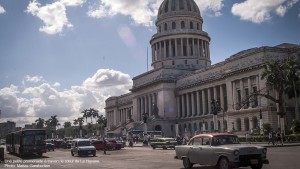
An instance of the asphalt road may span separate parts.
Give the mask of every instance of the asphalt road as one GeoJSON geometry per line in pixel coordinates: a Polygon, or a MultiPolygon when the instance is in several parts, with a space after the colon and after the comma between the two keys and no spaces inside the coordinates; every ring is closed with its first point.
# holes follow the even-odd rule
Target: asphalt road
{"type": "MultiPolygon", "coordinates": [[[[97,151],[96,157],[71,157],[70,150],[64,149],[57,149],[53,152],[48,152],[41,158],[34,156],[27,157],[23,159],[13,155],[5,153],[6,163],[4,164],[0,164],[0,168],[37,168],[44,169],[48,168],[55,169],[82,169],[86,168],[93,169],[120,169],[118,168],[127,169],[151,169],[155,168],[164,169],[181,169],[183,168],[181,160],[176,160],[173,158],[175,154],[175,150],[162,150],[158,149],[154,150],[148,147],[139,147],[129,148],[127,147],[118,151],[108,151],[106,156],[102,151],[97,151]]],[[[267,165],[264,165],[263,169],[295,169],[299,168],[298,163],[300,155],[300,146],[296,146],[294,147],[278,147],[268,148],[268,158],[271,164],[267,165]]],[[[193,169],[213,169],[214,167],[195,165],[193,169]]],[[[245,169],[251,169],[250,168],[243,168],[245,169]]]]}

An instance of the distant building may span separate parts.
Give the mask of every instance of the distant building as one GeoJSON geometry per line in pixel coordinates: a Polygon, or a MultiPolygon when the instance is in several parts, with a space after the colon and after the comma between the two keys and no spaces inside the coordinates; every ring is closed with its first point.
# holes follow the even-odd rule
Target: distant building
{"type": "Polygon", "coordinates": [[[5,139],[5,138],[8,133],[16,131],[16,123],[11,121],[7,121],[7,122],[0,123],[0,139],[5,139]]]}
{"type": "MultiPolygon", "coordinates": [[[[144,73],[133,78],[133,85],[129,93],[119,96],[110,97],[106,100],[105,107],[107,121],[108,133],[115,134],[120,134],[124,131],[132,129],[143,130],[147,121],[147,130],[158,130],[163,132],[165,136],[192,135],[201,132],[228,131],[234,131],[238,134],[260,130],[262,123],[270,123],[274,130],[284,126],[279,126],[275,103],[267,99],[259,96],[243,105],[243,100],[252,93],[258,91],[266,89],[266,80],[261,78],[264,71],[265,61],[274,59],[281,60],[293,57],[300,60],[300,45],[284,43],[273,47],[266,46],[255,48],[247,49],[229,57],[224,61],[211,65],[210,40],[208,33],[202,30],[203,19],[200,14],[199,8],[193,0],[164,0],[159,8],[156,22],[157,32],[152,37],[150,41],[152,49],[152,70],[144,73]],[[219,102],[221,109],[214,117],[212,109],[212,99],[219,102]]],[[[291,122],[295,117],[295,101],[285,96],[286,115],[284,120],[287,128],[290,128],[291,122]]],[[[224,39],[224,43],[230,43],[230,39],[224,39]]],[[[275,96],[274,90],[269,93],[275,96]]]]}
{"type": "Polygon", "coordinates": [[[36,123],[31,123],[33,124],[25,124],[24,129],[35,129],[36,127],[36,123]]]}

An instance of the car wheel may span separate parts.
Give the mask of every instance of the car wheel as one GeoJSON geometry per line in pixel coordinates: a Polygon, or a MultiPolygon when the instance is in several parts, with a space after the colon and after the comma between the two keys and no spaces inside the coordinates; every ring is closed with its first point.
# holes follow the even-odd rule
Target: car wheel
{"type": "Polygon", "coordinates": [[[250,167],[253,169],[261,169],[262,168],[262,164],[258,164],[260,165],[254,165],[250,167]]]}
{"type": "Polygon", "coordinates": [[[71,155],[74,156],[74,153],[72,152],[71,151],[71,155]]]}
{"type": "Polygon", "coordinates": [[[156,149],[156,147],[154,146],[151,148],[156,149]]]}
{"type": "Polygon", "coordinates": [[[166,150],[168,148],[164,146],[163,145],[163,149],[166,150]]]}
{"type": "Polygon", "coordinates": [[[185,169],[191,169],[193,165],[194,164],[190,162],[189,158],[183,158],[183,165],[185,169]]]}
{"type": "Polygon", "coordinates": [[[96,156],[96,152],[92,154],[94,155],[93,156],[95,157],[96,156]]]}
{"type": "Polygon", "coordinates": [[[223,157],[219,160],[218,165],[217,169],[218,168],[219,169],[231,169],[231,168],[227,159],[228,158],[223,157]]]}

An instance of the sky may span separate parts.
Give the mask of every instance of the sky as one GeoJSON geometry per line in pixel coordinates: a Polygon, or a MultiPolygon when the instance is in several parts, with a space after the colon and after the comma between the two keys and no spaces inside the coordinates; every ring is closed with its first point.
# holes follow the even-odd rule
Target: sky
{"type": "MultiPolygon", "coordinates": [[[[83,114],[79,113],[85,109],[94,108],[104,115],[105,98],[128,93],[132,85],[132,78],[151,69],[151,61],[149,57],[147,63],[147,47],[148,49],[148,56],[151,56],[151,47],[149,43],[152,35],[156,33],[155,22],[158,8],[163,0],[0,0],[0,106],[1,114],[0,123],[8,120],[15,121],[19,127],[33,122],[40,117],[46,120],[53,115],[57,115],[62,126],[65,121],[72,121],[83,114]]],[[[212,64],[218,63],[239,52],[251,48],[265,46],[273,46],[283,43],[300,44],[300,0],[195,0],[199,7],[204,21],[203,30],[207,32],[211,38],[210,49],[212,64]]]]}

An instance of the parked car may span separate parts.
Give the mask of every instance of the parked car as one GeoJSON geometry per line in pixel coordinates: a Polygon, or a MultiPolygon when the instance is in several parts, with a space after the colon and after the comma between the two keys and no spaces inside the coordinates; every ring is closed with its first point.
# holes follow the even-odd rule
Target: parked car
{"type": "Polygon", "coordinates": [[[157,138],[156,140],[151,142],[150,145],[153,149],[160,148],[166,149],[170,148],[175,149],[175,147],[177,144],[177,142],[175,138],[157,138]]]}
{"type": "Polygon", "coordinates": [[[252,169],[261,169],[264,164],[268,164],[269,162],[267,159],[267,149],[263,147],[257,146],[244,145],[240,144],[237,136],[233,134],[223,133],[216,133],[212,134],[203,134],[197,135],[192,138],[187,145],[176,146],[175,149],[176,154],[175,158],[178,159],[183,160],[183,166],[187,169],[192,168],[193,164],[197,164],[215,166],[220,169],[228,169],[240,167],[244,167],[251,166],[252,169]]]}
{"type": "Polygon", "coordinates": [[[73,140],[71,148],[71,154],[72,156],[76,155],[80,156],[87,155],[85,156],[91,155],[96,156],[96,149],[92,144],[91,146],[91,141],[88,139],[77,139],[73,140]]]}
{"type": "MultiPolygon", "coordinates": [[[[91,145],[93,145],[96,149],[97,150],[104,150],[104,144],[103,140],[91,140],[91,145]]],[[[106,150],[115,150],[117,149],[117,145],[116,142],[114,142],[106,140],[106,150]]]]}
{"type": "Polygon", "coordinates": [[[52,143],[46,143],[46,148],[48,151],[52,151],[50,150],[54,151],[55,147],[56,146],[52,143]]]}
{"type": "Polygon", "coordinates": [[[112,147],[114,147],[114,149],[119,150],[123,147],[124,147],[124,142],[122,142],[118,140],[115,138],[108,138],[106,139],[108,143],[112,144],[112,147]]]}

